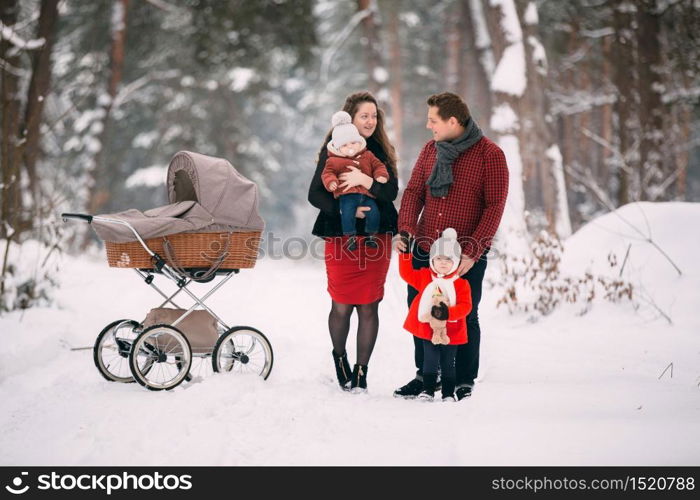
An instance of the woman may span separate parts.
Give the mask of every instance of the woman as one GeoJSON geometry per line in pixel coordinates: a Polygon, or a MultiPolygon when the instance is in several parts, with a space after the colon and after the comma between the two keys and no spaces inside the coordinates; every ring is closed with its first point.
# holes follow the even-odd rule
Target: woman
{"type": "MultiPolygon", "coordinates": [[[[352,118],[352,122],[367,142],[367,147],[387,168],[390,177],[386,183],[377,182],[354,167],[348,167],[349,171],[340,175],[340,189],[363,186],[373,194],[380,214],[380,224],[376,239],[379,248],[361,245],[356,252],[347,252],[341,225],[339,203],[323,185],[321,177],[328,155],[327,146],[332,134],[327,135],[318,157],[316,169],[309,190],[308,201],[320,211],[312,231],[314,235],[325,238],[325,258],[328,282],[328,289],[332,302],[328,323],[333,347],[333,356],[338,382],[343,389],[367,389],[367,368],[376,339],[379,325],[378,306],[383,297],[385,280],[391,257],[391,236],[397,232],[397,212],[393,204],[398,192],[397,161],[395,150],[389,141],[384,128],[384,115],[373,95],[367,92],[358,92],[347,97],[343,108],[352,118]],[[357,361],[351,374],[345,348],[353,309],[358,311],[357,361]]],[[[358,236],[364,235],[364,212],[370,208],[360,206],[356,211],[358,236]]]]}

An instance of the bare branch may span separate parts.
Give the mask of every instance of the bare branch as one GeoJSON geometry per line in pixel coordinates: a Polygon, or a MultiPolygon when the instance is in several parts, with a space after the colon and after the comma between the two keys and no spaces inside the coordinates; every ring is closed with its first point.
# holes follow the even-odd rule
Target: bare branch
{"type": "Polygon", "coordinates": [[[637,290],[637,297],[645,302],[649,305],[653,307],[670,325],[674,325],[673,324],[671,317],[662,310],[651,297],[643,293],[643,289],[639,288],[637,290]]]}
{"type": "Polygon", "coordinates": [[[628,259],[631,247],[631,242],[628,246],[622,265],[619,272],[619,277],[621,277],[628,259]]]}
{"type": "Polygon", "coordinates": [[[608,141],[588,129],[584,127],[581,127],[581,133],[609,151],[620,161],[623,162],[624,160],[623,156],[619,150],[615,147],[608,141]]]}
{"type": "Polygon", "coordinates": [[[566,165],[567,172],[584,186],[589,189],[608,210],[614,214],[627,225],[640,235],[643,240],[650,244],[659,251],[681,276],[682,272],[669,256],[652,238],[651,234],[645,234],[637,227],[621,215],[604,190],[597,183],[588,170],[584,175],[569,165],[566,165]]]}
{"type": "Polygon", "coordinates": [[[580,172],[570,165],[565,165],[567,172],[578,181],[592,193],[594,194],[605,208],[612,211],[615,210],[613,202],[610,199],[604,189],[601,188],[588,170],[585,174],[580,172]]]}
{"type": "Polygon", "coordinates": [[[635,151],[639,145],[639,140],[635,140],[624,156],[619,149],[614,146],[608,141],[588,129],[584,127],[581,127],[581,133],[603,147],[609,150],[613,155],[614,159],[618,161],[621,168],[625,170],[629,174],[633,174],[634,172],[627,162],[626,156],[631,156],[635,151]]]}
{"type": "Polygon", "coordinates": [[[663,371],[659,377],[657,378],[660,380],[666,372],[670,369],[670,378],[674,377],[673,376],[673,362],[671,362],[663,371]]]}

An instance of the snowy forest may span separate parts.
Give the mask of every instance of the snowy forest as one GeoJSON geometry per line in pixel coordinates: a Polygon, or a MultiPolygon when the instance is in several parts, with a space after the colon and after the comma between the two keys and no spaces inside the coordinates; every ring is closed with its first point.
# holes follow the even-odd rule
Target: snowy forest
{"type": "Polygon", "coordinates": [[[700,201],[700,6],[696,0],[437,0],[231,0],[0,0],[1,141],[0,310],[26,308],[50,297],[57,253],[81,251],[98,243],[84,225],[64,225],[60,212],[107,213],[132,208],[144,209],[165,204],[164,176],[167,163],[178,150],[190,150],[228,159],[240,172],[257,183],[268,232],[309,237],[315,210],[305,201],[318,150],[330,126],[330,118],[350,92],[366,89],[376,94],[388,118],[388,130],[399,156],[400,186],[405,186],[417,154],[429,137],[425,129],[426,97],[446,89],[463,95],[478,125],[505,150],[511,172],[510,201],[502,230],[515,230],[527,241],[541,237],[563,239],[592,219],[634,201],[700,201]],[[30,270],[16,264],[25,244],[41,245],[43,258],[30,270]]]}
{"type": "MultiPolygon", "coordinates": [[[[700,0],[0,0],[0,401],[0,466],[202,465],[581,465],[696,466],[700,464],[700,131],[700,0]],[[372,91],[386,115],[387,132],[398,153],[398,210],[415,161],[432,134],[426,129],[428,96],[449,90],[463,96],[479,128],[506,153],[509,187],[503,216],[472,298],[481,333],[469,326],[467,346],[476,344],[478,367],[471,396],[455,401],[417,401],[393,396],[415,374],[414,338],[407,329],[407,282],[401,277],[398,252],[392,252],[376,308],[370,362],[360,372],[370,382],[359,394],[339,388],[338,359],[330,331],[331,289],[324,240],[310,234],[319,210],[308,202],[309,186],[332,119],[350,93],[372,91]],[[256,185],[265,228],[254,265],[220,269],[200,284],[142,269],[132,260],[108,261],[109,249],[87,223],[62,219],[61,213],[106,214],[171,204],[166,187],[167,166],[179,150],[224,158],[256,185]],[[177,323],[146,326],[153,313],[197,305],[189,291],[206,300],[225,332],[208,316],[214,338],[183,365],[187,331],[181,322],[184,349],[167,356],[149,343],[177,323]],[[165,374],[177,369],[177,385],[155,393],[134,376],[165,374]],[[236,364],[216,365],[237,333],[257,340],[230,353],[236,364]],[[248,365],[254,345],[264,351],[264,375],[232,369],[248,365]],[[296,244],[274,256],[268,242],[296,244]]],[[[349,305],[346,358],[360,368],[362,308],[349,305]]],[[[674,474],[691,491],[700,478],[685,469],[674,474]]],[[[211,181],[206,194],[215,193],[228,182],[211,181]]],[[[245,199],[227,192],[217,199],[245,199]]]]}

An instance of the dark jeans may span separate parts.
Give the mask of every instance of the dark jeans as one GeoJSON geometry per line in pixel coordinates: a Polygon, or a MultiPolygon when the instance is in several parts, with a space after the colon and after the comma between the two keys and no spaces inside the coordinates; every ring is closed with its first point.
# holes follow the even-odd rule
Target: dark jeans
{"type": "MultiPolygon", "coordinates": [[[[472,384],[478,374],[479,362],[480,328],[478,318],[478,307],[481,297],[483,280],[487,263],[486,255],[488,248],[469,271],[461,277],[468,281],[471,289],[472,310],[466,319],[467,325],[468,343],[458,346],[456,357],[456,384],[472,384]]],[[[422,376],[424,360],[424,350],[421,339],[414,336],[414,355],[417,374],[422,376]]],[[[416,244],[413,251],[413,265],[414,269],[429,267],[429,255],[416,244]]],[[[414,299],[418,294],[418,290],[408,285],[408,303],[409,309],[414,299]]]]}
{"type": "Polygon", "coordinates": [[[370,235],[376,234],[379,228],[380,216],[377,205],[373,198],[360,193],[352,193],[341,195],[339,199],[342,229],[344,235],[356,235],[356,210],[358,206],[366,206],[371,208],[365,212],[365,231],[370,235]]]}
{"type": "Polygon", "coordinates": [[[456,375],[456,357],[458,346],[454,345],[434,345],[430,340],[420,339],[423,345],[424,356],[423,365],[423,373],[438,373],[438,367],[443,379],[455,379],[456,375]]]}

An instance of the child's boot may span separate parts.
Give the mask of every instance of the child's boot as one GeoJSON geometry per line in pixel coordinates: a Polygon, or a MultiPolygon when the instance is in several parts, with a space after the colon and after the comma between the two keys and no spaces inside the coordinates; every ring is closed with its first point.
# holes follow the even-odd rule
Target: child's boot
{"type": "Polygon", "coordinates": [[[442,396],[442,402],[456,402],[455,395],[455,379],[447,378],[442,378],[442,386],[441,390],[442,396]]]}
{"type": "Polygon", "coordinates": [[[378,245],[373,235],[368,235],[370,236],[367,236],[364,243],[366,247],[374,248],[378,248],[378,245]]]}
{"type": "Polygon", "coordinates": [[[353,251],[357,250],[357,239],[355,235],[351,235],[348,239],[347,244],[347,248],[349,251],[353,251]]]}
{"type": "Polygon", "coordinates": [[[418,395],[418,399],[426,401],[432,401],[434,397],[437,380],[437,373],[423,373],[423,391],[418,395]]]}

